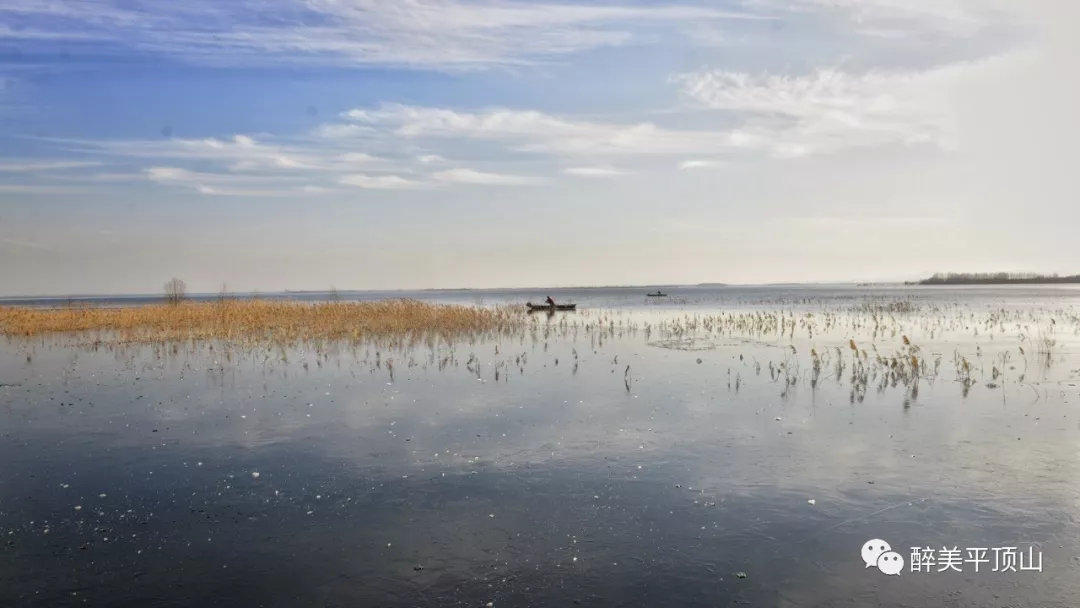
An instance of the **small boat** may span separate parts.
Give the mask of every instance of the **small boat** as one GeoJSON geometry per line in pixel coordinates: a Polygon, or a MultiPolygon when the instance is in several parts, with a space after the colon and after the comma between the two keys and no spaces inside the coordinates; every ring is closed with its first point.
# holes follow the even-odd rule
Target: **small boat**
{"type": "Polygon", "coordinates": [[[665,297],[668,295],[659,291],[655,293],[649,293],[645,295],[648,297],[665,297]]]}
{"type": "Polygon", "coordinates": [[[558,304],[554,305],[544,304],[534,304],[530,302],[525,304],[530,311],[549,310],[576,310],[576,304],[558,304]]]}

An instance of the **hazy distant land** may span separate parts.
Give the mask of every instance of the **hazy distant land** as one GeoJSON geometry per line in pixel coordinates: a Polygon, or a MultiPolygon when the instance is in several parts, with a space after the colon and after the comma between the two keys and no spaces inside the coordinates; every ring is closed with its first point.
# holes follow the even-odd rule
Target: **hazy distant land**
{"type": "Polygon", "coordinates": [[[998,273],[939,273],[930,278],[915,282],[908,282],[907,285],[991,285],[1014,284],[1080,284],[1080,275],[1060,276],[1056,274],[1047,275],[1032,273],[1014,273],[1000,272],[998,273]]]}

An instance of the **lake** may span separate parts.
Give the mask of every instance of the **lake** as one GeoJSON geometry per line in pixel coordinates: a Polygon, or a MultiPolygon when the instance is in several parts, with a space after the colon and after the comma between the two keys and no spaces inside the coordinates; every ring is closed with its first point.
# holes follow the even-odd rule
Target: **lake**
{"type": "MultiPolygon", "coordinates": [[[[400,297],[482,306],[554,299],[579,303],[578,313],[536,314],[527,330],[451,343],[315,345],[277,351],[188,343],[176,347],[76,345],[67,336],[0,341],[0,606],[1073,606],[1080,586],[1080,290],[1074,286],[946,287],[670,287],[667,298],[644,298],[649,288],[419,292],[340,292],[341,299],[400,297]],[[880,538],[903,563],[895,576],[883,560],[880,538]]],[[[324,300],[329,294],[286,294],[297,299],[324,300]]],[[[102,297],[99,306],[142,302],[102,297]]]]}

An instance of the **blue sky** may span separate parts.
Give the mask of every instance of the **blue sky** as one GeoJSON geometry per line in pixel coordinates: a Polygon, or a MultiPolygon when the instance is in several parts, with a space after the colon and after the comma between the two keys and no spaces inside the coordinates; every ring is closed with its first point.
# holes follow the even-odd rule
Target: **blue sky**
{"type": "Polygon", "coordinates": [[[458,0],[267,0],[160,2],[137,0],[6,0],[0,11],[0,294],[153,293],[171,276],[181,276],[195,291],[293,289],[569,285],[629,283],[822,281],[908,278],[940,270],[1020,270],[1079,272],[1080,249],[1070,227],[1080,221],[1071,166],[1078,49],[1068,28],[1079,10],[1065,0],[807,0],[530,2],[458,0]]]}

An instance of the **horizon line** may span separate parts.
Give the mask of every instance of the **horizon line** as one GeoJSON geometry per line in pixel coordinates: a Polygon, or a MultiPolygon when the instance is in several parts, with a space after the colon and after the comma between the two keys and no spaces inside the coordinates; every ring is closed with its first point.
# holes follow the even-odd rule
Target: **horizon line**
{"type": "MultiPolygon", "coordinates": [[[[848,281],[771,282],[767,283],[738,283],[706,282],[687,284],[659,283],[651,283],[627,285],[588,285],[534,286],[472,287],[442,288],[409,288],[353,289],[331,288],[319,290],[271,290],[227,291],[226,295],[259,295],[345,293],[443,292],[466,291],[506,291],[588,289],[628,289],[661,287],[666,288],[735,287],[762,287],[818,285],[822,286],[891,285],[902,285],[904,280],[878,281],[848,281]]],[[[163,292],[143,293],[133,292],[115,293],[40,294],[0,295],[0,300],[44,299],[164,297],[163,292]]],[[[214,297],[222,294],[218,292],[192,292],[185,295],[193,298],[214,297]]]]}

